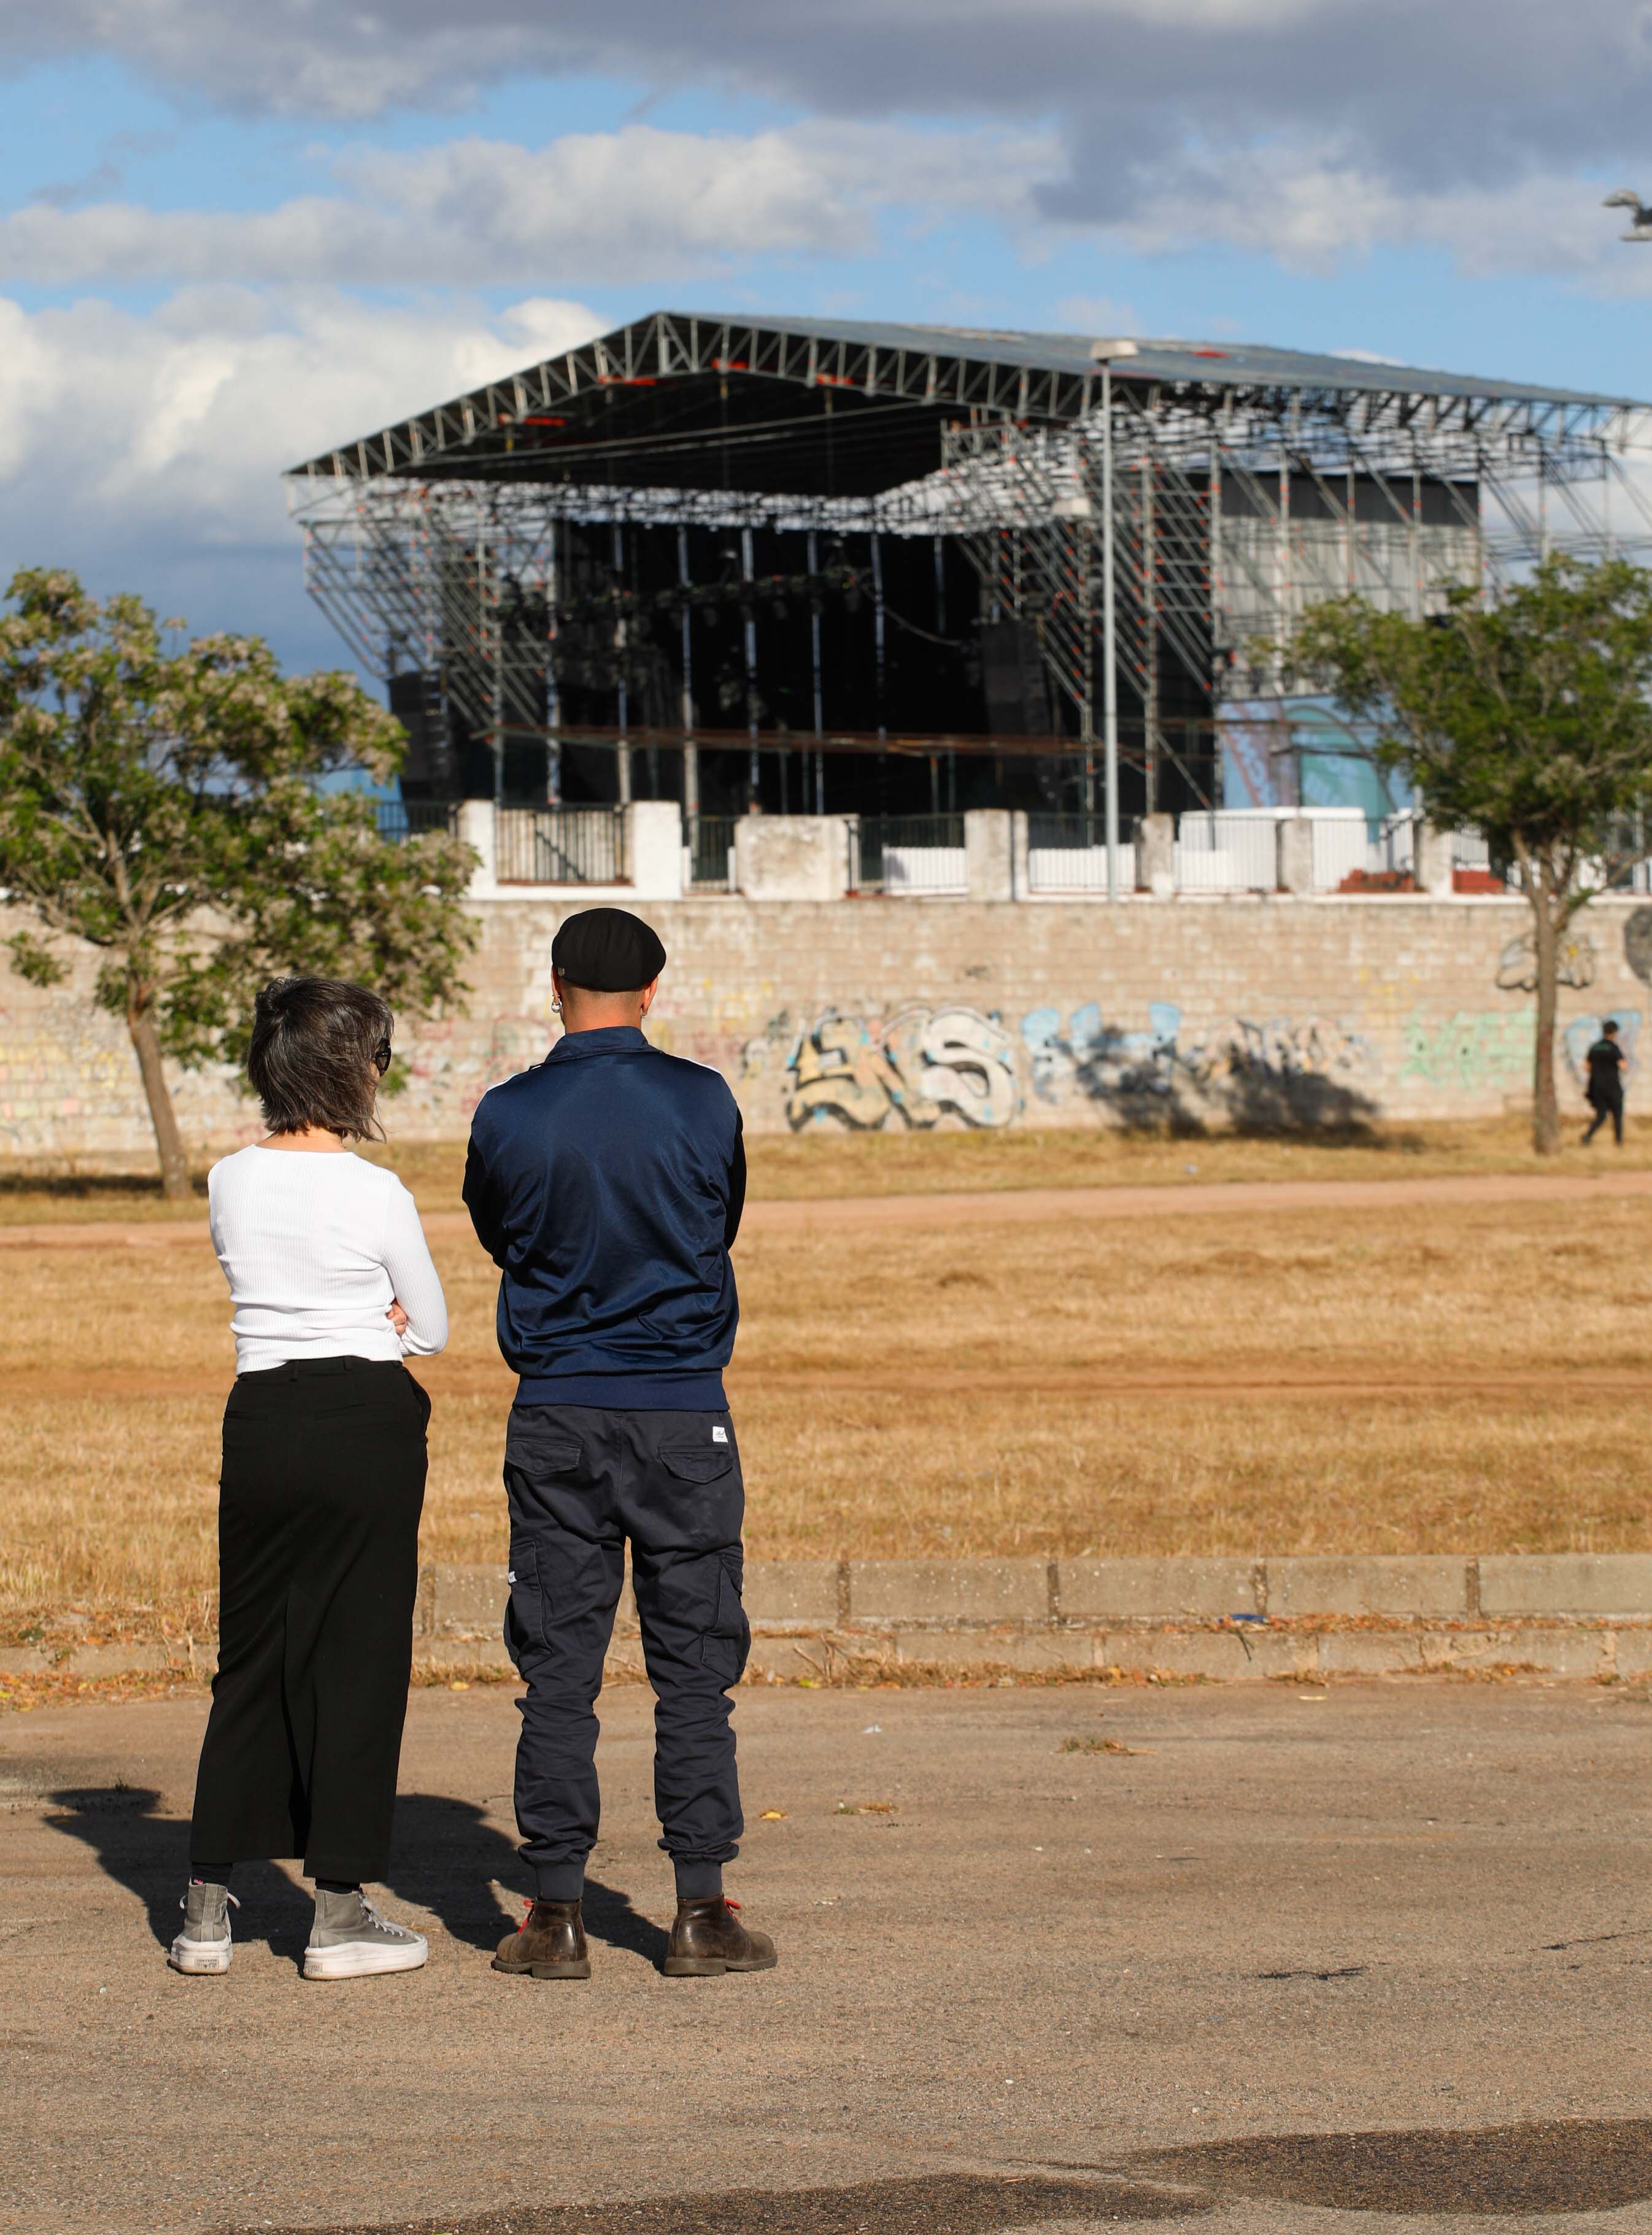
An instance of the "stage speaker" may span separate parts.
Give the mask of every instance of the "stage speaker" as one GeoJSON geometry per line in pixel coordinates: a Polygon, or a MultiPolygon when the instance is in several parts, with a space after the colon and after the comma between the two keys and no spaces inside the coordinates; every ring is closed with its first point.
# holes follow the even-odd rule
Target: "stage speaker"
{"type": "Polygon", "coordinates": [[[1011,619],[983,624],[981,633],[983,683],[988,734],[1011,736],[1048,736],[1053,731],[1048,672],[1032,624],[1011,619]]]}

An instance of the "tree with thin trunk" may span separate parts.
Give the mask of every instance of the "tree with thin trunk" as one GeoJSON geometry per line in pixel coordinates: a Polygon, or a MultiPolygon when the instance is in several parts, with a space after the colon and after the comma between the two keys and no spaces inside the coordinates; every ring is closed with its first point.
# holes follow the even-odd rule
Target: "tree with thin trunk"
{"type": "Polygon", "coordinates": [[[1493,594],[1453,590],[1441,613],[1419,621],[1348,597],[1313,606],[1304,616],[1292,654],[1296,672],[1331,691],[1348,713],[1374,734],[1374,758],[1407,778],[1430,823],[1482,833],[1494,860],[1509,864],[1531,910],[1536,1003],[1533,1148],[1546,1155],[1560,1146],[1554,1057],[1560,966],[1567,929],[1579,912],[1645,850],[1644,820],[1652,805],[1652,573],[1620,560],[1595,564],[1554,556],[1526,580],[1493,594]]]}
{"type": "Polygon", "coordinates": [[[100,953],[95,1000],[126,1023],[153,1121],[166,1196],[187,1196],[191,1181],[164,1063],[192,1069],[243,1059],[256,991],[271,977],[291,973],[359,978],[415,1015],[456,1000],[474,931],[460,904],[474,856],[445,831],[394,846],[381,840],[372,797],[323,780],[356,769],[383,780],[399,766],[406,740],[400,725],[345,673],[284,677],[271,650],[259,639],[217,634],[168,648],[167,634],[182,631],[130,595],[95,601],[71,573],[29,569],[13,578],[0,619],[0,894],[35,921],[5,942],[19,974],[42,986],[67,975],[66,946],[84,941],[100,953]]]}

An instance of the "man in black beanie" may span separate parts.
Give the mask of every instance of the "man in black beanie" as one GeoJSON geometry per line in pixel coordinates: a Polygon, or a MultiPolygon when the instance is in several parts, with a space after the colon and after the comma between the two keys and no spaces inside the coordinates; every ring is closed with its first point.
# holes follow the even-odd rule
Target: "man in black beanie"
{"type": "Polygon", "coordinates": [[[741,1925],[721,1880],[742,1832],[729,1693],[744,1669],[750,1637],[741,1603],[743,1481],[722,1380],[736,1333],[737,1301],[729,1255],[744,1203],[745,1167],[739,1109],[720,1073],[653,1048],[641,1032],[667,957],[650,927],[623,909],[597,907],[565,920],[552,945],[553,1003],[565,1030],[543,1062],[486,1093],[473,1119],[463,1194],[480,1240],[501,1268],[497,1336],[520,1383],[507,1428],[505,1468],[511,1525],[506,1645],[526,1685],[516,1766],[515,1810],[538,1895],[519,1930],[501,1943],[493,1968],[543,1979],[591,1976],[581,1908],[584,1866],[598,1830],[595,1703],[620,1591],[627,1541],[648,1675],[656,1694],[656,1805],[676,1877],[677,1910],[663,1969],[669,1976],[766,1970],[777,1961],[772,1940],[741,1925]]]}

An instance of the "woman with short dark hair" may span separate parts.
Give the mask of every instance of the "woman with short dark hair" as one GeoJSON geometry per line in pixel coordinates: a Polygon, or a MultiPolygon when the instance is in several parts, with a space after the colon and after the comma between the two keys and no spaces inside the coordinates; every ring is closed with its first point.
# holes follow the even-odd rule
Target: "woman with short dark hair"
{"type": "Polygon", "coordinates": [[[429,1401],[402,1360],[441,1351],[447,1337],[445,1304],[412,1197],[394,1175],[347,1151],[349,1141],[382,1137],[374,1111],[378,1085],[391,1060],[392,1013],[379,995],[348,981],[291,977],[268,985],[258,998],[247,1069],[269,1130],[265,1139],[219,1162],[209,1176],[210,1230],[232,1294],[238,1375],[225,1412],[219,1516],[219,1663],[197,1779],[185,1924],[169,1959],[182,1972],[224,1973],[231,1963],[229,1871],[240,1860],[299,1857],[316,1885],[316,1919],[304,1961],[305,1976],[325,1979],[418,1968],[428,1954],[423,1937],[384,1918],[361,1891],[386,1871],[409,1670],[429,1401]]]}

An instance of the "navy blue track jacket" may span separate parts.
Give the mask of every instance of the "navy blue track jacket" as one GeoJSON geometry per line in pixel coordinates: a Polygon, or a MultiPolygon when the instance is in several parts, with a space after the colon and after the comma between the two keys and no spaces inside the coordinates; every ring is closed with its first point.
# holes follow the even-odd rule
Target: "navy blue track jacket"
{"type": "Polygon", "coordinates": [[[463,1195],[479,1238],[502,1270],[497,1318],[500,1350],[520,1379],[519,1401],[609,1407],[722,1411],[722,1371],[732,1355],[739,1308],[728,1251],[741,1220],[746,1176],[740,1109],[719,1072],[654,1048],[637,1028],[612,1027],[564,1035],[540,1064],[488,1091],[475,1110],[463,1195]]]}

